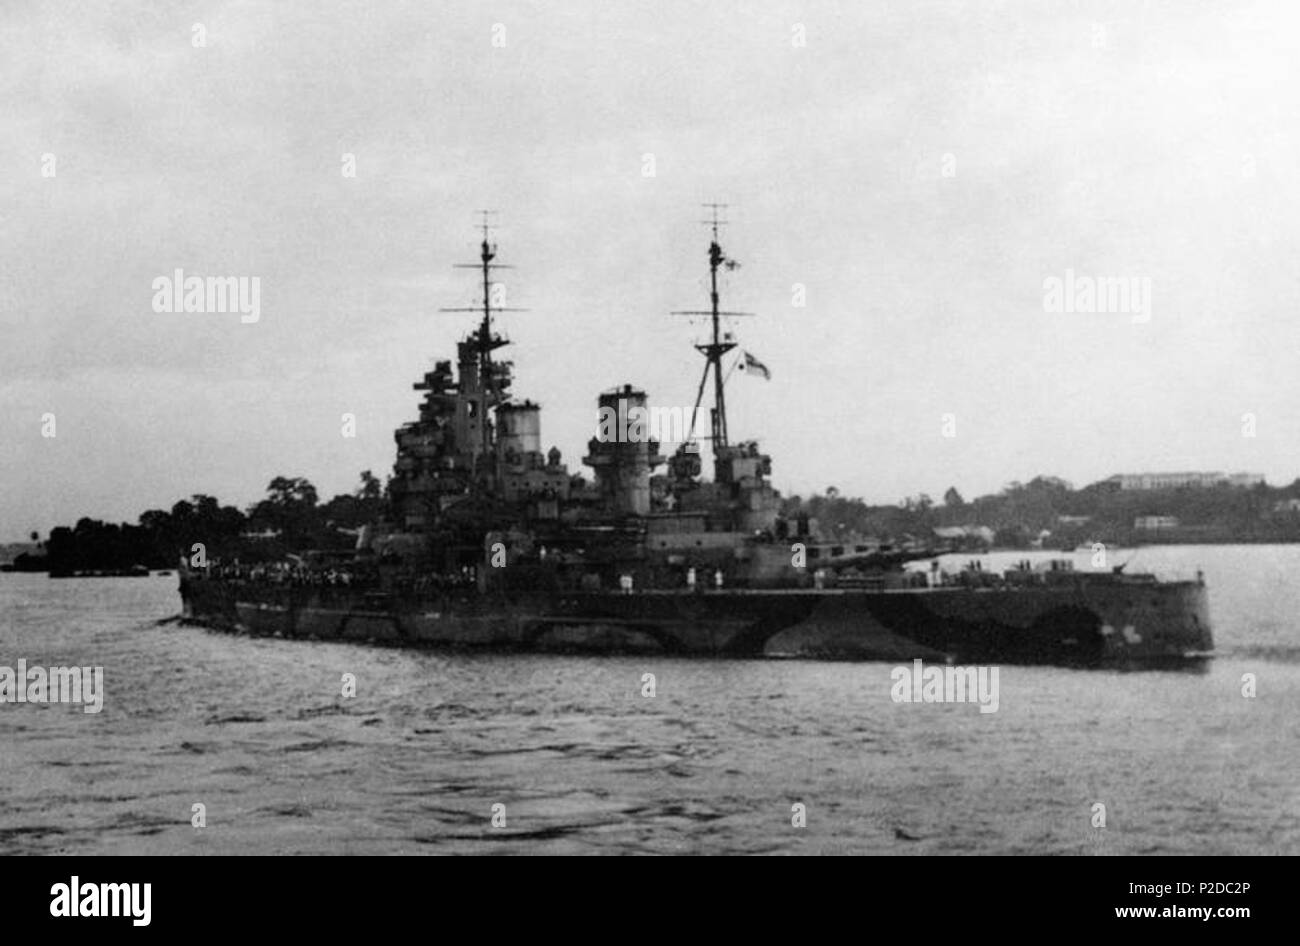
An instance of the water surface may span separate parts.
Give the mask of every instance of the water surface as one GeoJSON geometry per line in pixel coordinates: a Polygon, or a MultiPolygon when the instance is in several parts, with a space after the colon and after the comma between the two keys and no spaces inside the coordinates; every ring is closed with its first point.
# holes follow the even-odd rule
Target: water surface
{"type": "MultiPolygon", "coordinates": [[[[104,711],[92,716],[73,705],[0,704],[0,853],[744,853],[995,854],[1300,853],[1300,546],[1146,548],[1129,568],[1174,576],[1205,570],[1219,655],[1199,672],[1126,672],[1002,666],[999,712],[981,715],[975,705],[895,704],[890,697],[892,664],[453,654],[237,637],[156,622],[179,610],[175,578],[50,580],[40,575],[0,574],[0,665],[104,666],[104,711]],[[1258,697],[1242,697],[1242,676],[1256,674],[1258,697]],[[206,828],[190,826],[194,803],[206,806],[206,828]],[[357,677],[356,698],[341,696],[344,673],[357,677]],[[1094,804],[1106,805],[1106,828],[1091,827],[1094,804]],[[791,826],[794,804],[806,806],[806,827],[791,826]],[[646,673],[655,674],[655,697],[641,695],[646,673]],[[493,805],[504,805],[505,827],[492,826],[493,805]]],[[[1025,556],[990,556],[985,568],[1025,556]]]]}

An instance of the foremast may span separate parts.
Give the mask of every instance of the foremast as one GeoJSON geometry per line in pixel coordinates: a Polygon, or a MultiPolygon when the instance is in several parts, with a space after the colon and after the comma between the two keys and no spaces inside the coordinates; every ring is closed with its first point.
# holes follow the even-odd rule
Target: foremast
{"type": "Polygon", "coordinates": [[[460,308],[444,308],[439,311],[451,313],[481,313],[480,323],[465,341],[475,356],[477,366],[477,385],[472,397],[478,422],[478,440],[474,463],[474,481],[479,488],[494,491],[498,486],[501,466],[500,439],[491,422],[492,412],[509,401],[508,388],[511,381],[511,362],[493,360],[493,352],[511,343],[494,331],[493,318],[496,313],[525,311],[493,304],[493,271],[512,267],[494,262],[497,254],[497,245],[490,242],[490,211],[479,211],[483,216],[479,263],[454,264],[455,268],[480,269],[482,282],[482,297],[480,305],[460,308]]]}

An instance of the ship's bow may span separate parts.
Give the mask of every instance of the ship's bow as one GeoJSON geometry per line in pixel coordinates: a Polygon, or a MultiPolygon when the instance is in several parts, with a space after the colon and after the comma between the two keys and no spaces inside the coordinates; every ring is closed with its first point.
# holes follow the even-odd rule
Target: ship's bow
{"type": "Polygon", "coordinates": [[[1121,660],[1159,660],[1207,656],[1213,651],[1214,646],[1206,585],[1201,580],[1162,583],[1135,591],[1102,611],[1106,655],[1121,660]]]}

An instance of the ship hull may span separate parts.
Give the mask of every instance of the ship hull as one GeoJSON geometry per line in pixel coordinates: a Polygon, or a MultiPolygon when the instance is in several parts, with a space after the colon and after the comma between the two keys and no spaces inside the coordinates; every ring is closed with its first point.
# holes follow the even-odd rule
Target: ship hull
{"type": "Polygon", "coordinates": [[[291,638],[385,643],[394,645],[512,650],[877,660],[932,660],[1090,665],[1199,659],[1213,650],[1205,587],[1199,582],[1089,584],[1082,582],[1032,588],[930,588],[887,590],[731,590],[610,593],[384,595],[339,588],[301,588],[182,576],[181,589],[185,619],[219,630],[291,638]]]}

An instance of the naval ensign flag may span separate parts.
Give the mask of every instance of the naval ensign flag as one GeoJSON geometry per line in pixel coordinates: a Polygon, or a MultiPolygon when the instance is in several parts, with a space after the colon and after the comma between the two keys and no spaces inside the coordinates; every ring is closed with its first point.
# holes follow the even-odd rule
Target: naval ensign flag
{"type": "Polygon", "coordinates": [[[749,371],[759,374],[766,380],[770,380],[771,375],[770,371],[766,366],[747,351],[743,351],[743,357],[742,370],[749,371]]]}

